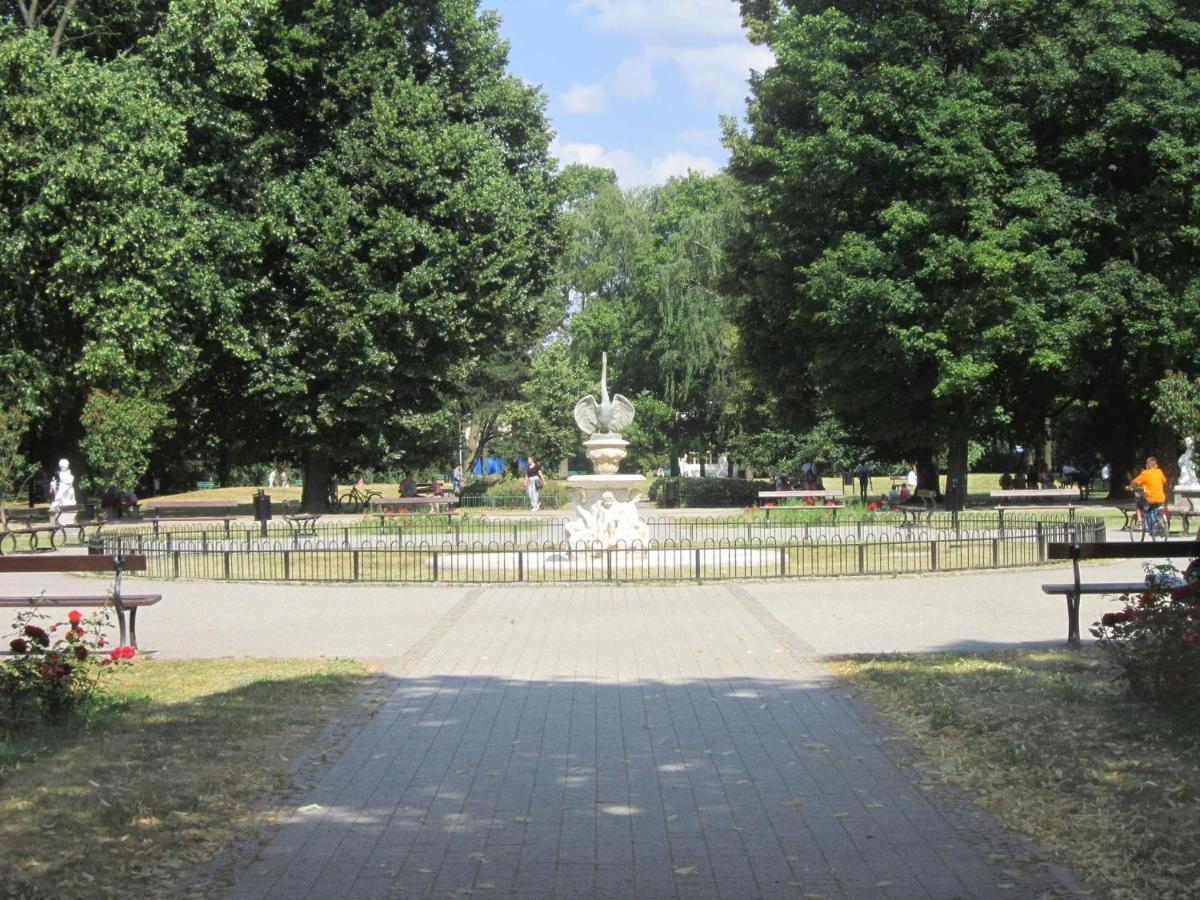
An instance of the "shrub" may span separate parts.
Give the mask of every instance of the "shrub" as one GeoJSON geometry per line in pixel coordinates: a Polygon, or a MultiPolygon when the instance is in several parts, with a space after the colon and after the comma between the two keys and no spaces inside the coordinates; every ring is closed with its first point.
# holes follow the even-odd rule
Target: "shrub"
{"type": "MultiPolygon", "coordinates": [[[[463,487],[461,495],[463,508],[483,507],[507,509],[528,509],[528,499],[523,479],[489,477],[475,479],[463,487]]],[[[569,499],[567,491],[559,484],[547,481],[547,485],[539,494],[539,502],[542,507],[548,509],[559,509],[565,507],[569,499]]]]}
{"type": "Polygon", "coordinates": [[[35,608],[18,613],[8,645],[11,655],[0,667],[0,732],[14,732],[20,727],[34,722],[60,718],[84,710],[103,686],[103,680],[113,667],[132,660],[135,654],[133,647],[122,646],[107,651],[103,630],[110,625],[109,609],[105,606],[96,615],[86,618],[76,609],[68,613],[67,622],[43,625],[51,618],[35,608]]]}
{"type": "Polygon", "coordinates": [[[1124,595],[1125,606],[1119,611],[1106,613],[1091,631],[1104,651],[1113,659],[1134,695],[1160,706],[1192,705],[1200,701],[1200,581],[1184,581],[1171,566],[1159,566],[1152,569],[1148,582],[1151,586],[1138,595],[1124,595]]]}
{"type": "Polygon", "coordinates": [[[654,480],[650,487],[649,498],[661,507],[664,503],[667,483],[673,482],[679,485],[680,505],[684,507],[748,507],[756,503],[758,491],[769,489],[769,484],[765,482],[723,478],[662,478],[654,480]]]}

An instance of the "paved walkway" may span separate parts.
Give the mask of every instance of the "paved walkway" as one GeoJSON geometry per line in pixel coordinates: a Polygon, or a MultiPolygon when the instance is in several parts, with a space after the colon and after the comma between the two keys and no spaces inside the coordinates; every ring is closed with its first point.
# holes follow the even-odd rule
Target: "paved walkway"
{"type": "MultiPolygon", "coordinates": [[[[143,645],[165,657],[263,654],[368,656],[387,659],[374,710],[348,731],[313,785],[287,801],[284,822],[253,862],[237,864],[231,898],[491,896],[640,898],[875,897],[918,898],[1071,896],[1074,882],[957,795],[843,685],[834,683],[820,657],[833,653],[1063,643],[1066,624],[1062,602],[1046,599],[1036,586],[1066,574],[1042,569],[936,577],[677,586],[389,588],[358,586],[273,586],[176,582],[145,585],[167,597],[139,623],[143,645]]],[[[1133,576],[1136,564],[1096,568],[1105,581],[1133,576]]],[[[1085,622],[1099,612],[1099,601],[1084,606],[1085,622]]]]}

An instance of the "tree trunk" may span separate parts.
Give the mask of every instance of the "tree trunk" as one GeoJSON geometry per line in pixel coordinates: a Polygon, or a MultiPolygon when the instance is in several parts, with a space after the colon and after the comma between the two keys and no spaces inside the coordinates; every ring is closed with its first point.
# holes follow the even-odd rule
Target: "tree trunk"
{"type": "Polygon", "coordinates": [[[328,453],[311,450],[306,453],[304,463],[304,480],[301,503],[302,511],[308,513],[323,513],[329,511],[328,495],[329,481],[332,469],[332,457],[328,453]]]}
{"type": "Polygon", "coordinates": [[[969,435],[965,429],[952,429],[949,439],[948,465],[946,491],[946,505],[951,509],[960,510],[964,508],[967,496],[969,435]]]}
{"type": "Polygon", "coordinates": [[[916,452],[916,458],[919,490],[928,490],[934,492],[935,496],[940,497],[941,495],[939,474],[934,459],[934,452],[932,448],[919,448],[916,452]]]}

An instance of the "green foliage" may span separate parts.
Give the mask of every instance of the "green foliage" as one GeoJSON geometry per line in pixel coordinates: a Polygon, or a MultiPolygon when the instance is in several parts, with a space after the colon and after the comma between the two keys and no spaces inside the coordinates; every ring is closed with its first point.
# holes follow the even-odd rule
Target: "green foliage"
{"type": "Polygon", "coordinates": [[[1156,383],[1152,420],[1157,424],[1171,428],[1179,435],[1194,435],[1200,432],[1200,378],[1192,378],[1177,372],[1168,372],[1166,376],[1156,383]]]}
{"type": "Polygon", "coordinates": [[[105,606],[94,616],[86,618],[78,611],[71,611],[66,622],[47,628],[50,617],[33,608],[18,613],[7,643],[10,656],[0,664],[0,738],[11,738],[35,723],[87,712],[89,706],[104,687],[104,681],[117,667],[134,658],[133,647],[116,648],[113,652],[104,651],[103,629],[111,627],[111,613],[105,606]]]}
{"type": "Polygon", "coordinates": [[[1200,698],[1200,582],[1186,582],[1172,566],[1160,566],[1151,570],[1151,580],[1159,584],[1176,584],[1180,586],[1149,588],[1135,598],[1126,596],[1124,609],[1106,614],[1091,630],[1101,647],[1116,663],[1133,694],[1152,703],[1183,708],[1193,707],[1200,698]]]}
{"type": "Polygon", "coordinates": [[[82,413],[84,432],[81,447],[89,463],[91,487],[111,487],[123,491],[134,488],[147,469],[156,431],[168,422],[168,409],[164,404],[146,399],[97,389],[88,398],[82,413]]]}
{"type": "Polygon", "coordinates": [[[6,408],[0,406],[0,525],[6,524],[6,498],[10,486],[18,490],[20,481],[33,471],[33,467],[24,457],[21,452],[21,445],[27,435],[29,424],[29,417],[21,407],[13,405],[6,408]]]}
{"type": "Polygon", "coordinates": [[[750,362],[758,376],[790,408],[789,424],[805,424],[811,395],[887,458],[951,446],[951,466],[965,469],[968,437],[1019,430],[1032,435],[1064,396],[1095,400],[1110,425],[1137,433],[1148,418],[1148,374],[1193,355],[1200,288],[1194,219],[1200,171],[1200,82],[1190,75],[1200,54],[1200,29],[1188,7],[1176,2],[1021,3],[869,2],[757,3],[742,2],[756,37],[772,47],[777,64],[754,82],[747,134],[728,123],[726,133],[749,221],[732,245],[741,327],[759,336],[750,362]]]}
{"type": "MultiPolygon", "coordinates": [[[[463,508],[468,509],[480,507],[519,509],[528,509],[529,503],[523,479],[489,477],[474,479],[464,487],[461,495],[463,508]]],[[[539,505],[546,509],[563,509],[569,504],[569,496],[566,490],[559,484],[547,481],[547,486],[539,494],[539,505]]]]}
{"type": "MultiPolygon", "coordinates": [[[[583,363],[563,342],[557,341],[534,353],[528,371],[528,376],[519,386],[519,400],[508,407],[507,416],[511,426],[512,440],[519,452],[532,454],[547,465],[580,454],[582,437],[572,417],[573,404],[583,395],[597,393],[596,385],[583,363]]],[[[639,403],[637,414],[640,419],[643,412],[639,403]]]]}
{"type": "Polygon", "coordinates": [[[661,508],[665,505],[667,483],[676,483],[679,487],[680,506],[694,508],[723,507],[737,507],[746,508],[758,502],[757,491],[770,489],[768,484],[764,482],[722,478],[680,478],[656,478],[650,487],[649,499],[656,501],[661,508]]]}

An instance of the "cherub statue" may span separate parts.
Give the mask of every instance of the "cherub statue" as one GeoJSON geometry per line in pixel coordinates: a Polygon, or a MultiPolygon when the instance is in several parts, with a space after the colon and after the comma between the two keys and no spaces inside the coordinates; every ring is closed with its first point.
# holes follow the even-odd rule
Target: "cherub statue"
{"type": "Polygon", "coordinates": [[[631,401],[618,393],[609,398],[606,379],[607,353],[602,353],[601,397],[599,404],[591,394],[579,400],[574,409],[574,418],[579,428],[586,434],[619,434],[631,424],[634,418],[634,407],[631,401]]]}

